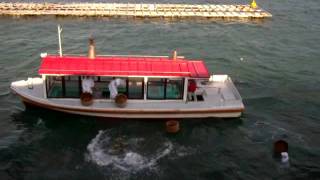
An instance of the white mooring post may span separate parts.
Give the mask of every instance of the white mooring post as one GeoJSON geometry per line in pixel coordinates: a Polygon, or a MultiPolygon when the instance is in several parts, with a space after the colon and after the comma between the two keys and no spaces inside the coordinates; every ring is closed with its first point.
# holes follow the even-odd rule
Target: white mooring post
{"type": "Polygon", "coordinates": [[[62,56],[62,46],[61,35],[62,29],[59,23],[58,28],[58,33],[59,47],[59,54],[61,58],[62,56]]]}

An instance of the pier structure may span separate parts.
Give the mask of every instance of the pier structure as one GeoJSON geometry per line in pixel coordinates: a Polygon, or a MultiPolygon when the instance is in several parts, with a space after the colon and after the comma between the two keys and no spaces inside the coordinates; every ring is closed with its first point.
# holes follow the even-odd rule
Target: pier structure
{"type": "Polygon", "coordinates": [[[267,18],[272,17],[272,15],[258,6],[246,5],[230,5],[198,4],[152,4],[112,3],[0,3],[0,15],[25,16],[47,15],[66,16],[94,16],[117,17],[137,17],[146,18],[150,17],[179,18],[197,17],[210,18],[267,18]]]}

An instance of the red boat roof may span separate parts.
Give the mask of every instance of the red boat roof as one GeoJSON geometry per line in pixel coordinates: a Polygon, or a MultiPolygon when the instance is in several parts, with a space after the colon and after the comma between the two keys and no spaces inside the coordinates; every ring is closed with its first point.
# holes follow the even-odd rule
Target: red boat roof
{"type": "Polygon", "coordinates": [[[156,57],[97,57],[94,59],[90,59],[84,56],[67,56],[63,57],[55,56],[50,55],[43,58],[39,71],[39,74],[54,75],[79,75],[108,76],[156,76],[163,77],[161,76],[172,77],[181,77],[204,78],[208,78],[210,75],[208,70],[206,67],[204,62],[200,60],[187,60],[181,59],[173,60],[168,58],[156,57]]]}

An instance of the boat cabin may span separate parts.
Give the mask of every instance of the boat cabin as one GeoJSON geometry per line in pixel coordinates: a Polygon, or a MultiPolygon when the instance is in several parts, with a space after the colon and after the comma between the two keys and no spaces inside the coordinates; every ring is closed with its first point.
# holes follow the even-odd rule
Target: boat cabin
{"type": "Polygon", "coordinates": [[[41,64],[39,70],[39,74],[43,77],[28,78],[28,80],[21,80],[12,82],[10,86],[13,92],[19,96],[24,103],[53,110],[67,113],[101,117],[124,118],[178,118],[239,117],[244,110],[244,106],[242,102],[242,98],[228,75],[210,75],[205,63],[201,60],[187,60],[180,56],[174,51],[171,57],[165,56],[143,56],[129,55],[131,56],[120,55],[96,56],[94,42],[92,38],[89,39],[89,48],[87,56],[77,55],[79,56],[62,54],[61,41],[60,37],[61,29],[58,25],[59,45],[59,55],[49,55],[45,53],[41,54],[41,64]],[[190,100],[193,103],[185,103],[190,100]]]}
{"type": "MultiPolygon", "coordinates": [[[[92,94],[94,99],[110,99],[110,91],[109,84],[116,79],[121,79],[121,82],[117,88],[118,93],[125,94],[129,100],[174,100],[187,101],[188,97],[188,83],[190,80],[203,81],[208,81],[210,76],[209,72],[202,60],[186,60],[181,58],[157,57],[144,57],[106,56],[100,56],[92,58],[85,56],[67,56],[47,55],[43,57],[39,72],[45,82],[44,85],[45,93],[44,97],[49,98],[79,98],[83,92],[82,84],[84,78],[89,78],[93,80],[94,84],[92,94]]],[[[198,100],[204,100],[200,93],[198,100]]]]}

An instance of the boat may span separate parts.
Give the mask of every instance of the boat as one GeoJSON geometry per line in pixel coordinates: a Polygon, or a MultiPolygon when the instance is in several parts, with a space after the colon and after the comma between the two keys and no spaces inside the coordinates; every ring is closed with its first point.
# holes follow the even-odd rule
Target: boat
{"type": "Polygon", "coordinates": [[[30,77],[25,80],[16,81],[11,83],[11,89],[13,93],[20,97],[25,104],[67,113],[90,116],[114,118],[144,118],[151,119],[158,118],[162,119],[179,118],[229,118],[240,117],[244,110],[244,105],[241,97],[232,80],[228,75],[220,74],[211,74],[205,64],[204,60],[191,60],[181,56],[178,56],[176,51],[170,56],[113,55],[96,55],[94,41],[90,38],[88,55],[63,55],[61,49],[60,43],[60,53],[55,55],[45,53],[41,53],[41,63],[38,71],[39,77],[30,77]],[[88,90],[84,86],[88,78],[91,83],[88,90]]]}

